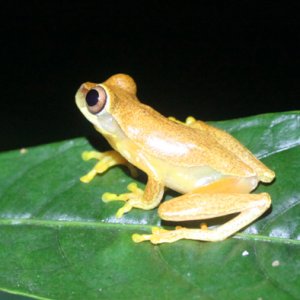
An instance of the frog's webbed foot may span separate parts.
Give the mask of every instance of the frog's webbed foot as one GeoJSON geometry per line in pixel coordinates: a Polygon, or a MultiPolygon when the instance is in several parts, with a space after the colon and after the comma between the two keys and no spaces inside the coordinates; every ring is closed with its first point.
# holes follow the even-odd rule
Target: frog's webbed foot
{"type": "Polygon", "coordinates": [[[205,223],[201,223],[200,225],[200,229],[189,229],[181,226],[177,226],[176,225],[175,230],[168,230],[158,227],[152,227],[152,234],[134,234],[132,235],[132,239],[135,243],[139,243],[145,241],[149,241],[153,244],[168,243],[172,243],[177,241],[181,239],[188,238],[190,238],[186,236],[190,235],[191,231],[192,231],[196,232],[199,236],[199,232],[205,235],[208,231],[207,224],[205,223]]]}
{"type": "Polygon", "coordinates": [[[117,211],[116,216],[118,218],[122,217],[124,213],[126,213],[130,211],[133,207],[141,207],[144,192],[142,189],[138,188],[136,183],[132,182],[127,186],[127,190],[130,192],[117,195],[117,194],[107,192],[102,195],[102,199],[105,203],[113,201],[124,201],[126,202],[123,207],[122,207],[117,211]]]}
{"type": "Polygon", "coordinates": [[[119,153],[115,151],[109,151],[101,153],[102,152],[92,151],[84,151],[82,154],[82,158],[86,161],[92,159],[96,159],[100,161],[85,175],[80,178],[81,182],[88,183],[98,174],[104,173],[106,170],[113,166],[118,165],[124,165],[128,167],[130,171],[132,176],[135,177],[137,176],[137,170],[126,160],[119,153]]]}
{"type": "Polygon", "coordinates": [[[161,235],[162,236],[169,233],[170,232],[176,232],[174,231],[169,231],[159,227],[152,227],[152,234],[138,234],[136,233],[132,235],[132,239],[135,243],[139,243],[145,241],[150,241],[154,244],[162,243],[161,239],[161,235]]]}

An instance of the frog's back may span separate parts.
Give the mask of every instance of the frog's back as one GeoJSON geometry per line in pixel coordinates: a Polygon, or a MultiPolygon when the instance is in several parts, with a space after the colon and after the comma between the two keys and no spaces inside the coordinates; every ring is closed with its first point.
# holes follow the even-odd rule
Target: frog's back
{"type": "Polygon", "coordinates": [[[148,106],[139,103],[135,103],[129,109],[120,113],[123,115],[116,119],[126,136],[147,154],[155,158],[177,167],[189,168],[209,166],[221,174],[234,176],[249,177],[255,175],[254,171],[234,154],[220,144],[212,135],[205,131],[201,131],[170,120],[166,118],[148,106]]]}

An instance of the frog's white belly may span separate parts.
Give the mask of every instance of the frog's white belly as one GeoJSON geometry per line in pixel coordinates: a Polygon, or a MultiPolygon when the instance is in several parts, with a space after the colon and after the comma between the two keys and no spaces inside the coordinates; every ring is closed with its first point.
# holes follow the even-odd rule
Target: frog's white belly
{"type": "Polygon", "coordinates": [[[199,187],[207,185],[213,182],[218,180],[225,176],[208,166],[201,166],[185,167],[173,165],[172,164],[155,158],[150,158],[153,166],[164,183],[166,187],[183,194],[194,190],[199,187]]]}

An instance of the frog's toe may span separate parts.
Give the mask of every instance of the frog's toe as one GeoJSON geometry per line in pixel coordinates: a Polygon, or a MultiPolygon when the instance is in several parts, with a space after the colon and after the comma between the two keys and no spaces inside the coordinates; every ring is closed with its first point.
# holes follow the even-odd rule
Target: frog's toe
{"type": "Polygon", "coordinates": [[[194,117],[190,116],[186,118],[185,122],[183,122],[179,120],[174,117],[170,116],[169,118],[168,116],[168,119],[176,123],[177,123],[189,126],[195,122],[196,122],[196,119],[194,117]]]}
{"type": "Polygon", "coordinates": [[[82,152],[81,156],[84,161],[87,161],[91,159],[92,157],[90,151],[86,151],[82,152]]]}
{"type": "Polygon", "coordinates": [[[186,118],[185,124],[189,126],[190,125],[196,122],[196,119],[194,117],[190,116],[186,118]]]}
{"type": "Polygon", "coordinates": [[[106,203],[113,201],[127,201],[129,198],[128,193],[121,194],[119,195],[112,193],[107,192],[102,195],[102,201],[106,203]]]}
{"type": "Polygon", "coordinates": [[[168,119],[176,123],[183,124],[185,123],[181,121],[172,116],[169,116],[168,119]]]}
{"type": "Polygon", "coordinates": [[[109,193],[107,192],[102,195],[102,199],[105,203],[113,201],[127,201],[125,205],[119,209],[116,215],[117,219],[123,216],[123,214],[128,212],[134,207],[140,207],[140,206],[142,202],[143,194],[143,190],[139,189],[137,185],[137,184],[133,182],[128,185],[127,188],[129,192],[127,193],[119,194],[109,193]]]}
{"type": "Polygon", "coordinates": [[[128,212],[132,209],[132,205],[128,202],[126,204],[117,211],[116,216],[117,218],[121,218],[124,214],[128,212]]]}
{"type": "Polygon", "coordinates": [[[141,197],[143,194],[143,190],[140,189],[135,182],[131,182],[133,183],[128,184],[127,189],[137,197],[141,197]]]}
{"type": "Polygon", "coordinates": [[[89,183],[95,176],[97,174],[96,170],[92,169],[90,172],[80,178],[80,181],[84,183],[89,183]]]}
{"type": "Polygon", "coordinates": [[[146,241],[151,239],[151,234],[138,234],[136,233],[132,235],[132,238],[133,242],[138,243],[142,243],[140,242],[146,241]]]}
{"type": "Polygon", "coordinates": [[[152,234],[136,234],[136,233],[132,235],[132,239],[135,243],[139,243],[145,241],[149,241],[153,244],[158,244],[164,242],[166,242],[164,238],[164,236],[170,232],[170,231],[164,229],[159,227],[152,227],[152,234]]]}
{"type": "Polygon", "coordinates": [[[107,192],[102,195],[102,198],[103,202],[118,201],[129,201],[127,200],[137,201],[141,200],[143,195],[143,190],[140,189],[134,181],[127,186],[129,193],[117,194],[107,192]]]}

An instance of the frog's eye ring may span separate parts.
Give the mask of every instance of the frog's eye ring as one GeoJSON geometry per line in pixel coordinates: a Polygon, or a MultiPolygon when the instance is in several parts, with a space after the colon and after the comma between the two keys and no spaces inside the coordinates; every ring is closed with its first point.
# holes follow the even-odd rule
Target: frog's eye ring
{"type": "Polygon", "coordinates": [[[95,114],[101,112],[105,105],[107,96],[105,90],[100,86],[98,86],[88,91],[85,98],[87,105],[87,107],[90,113],[95,114]]]}

